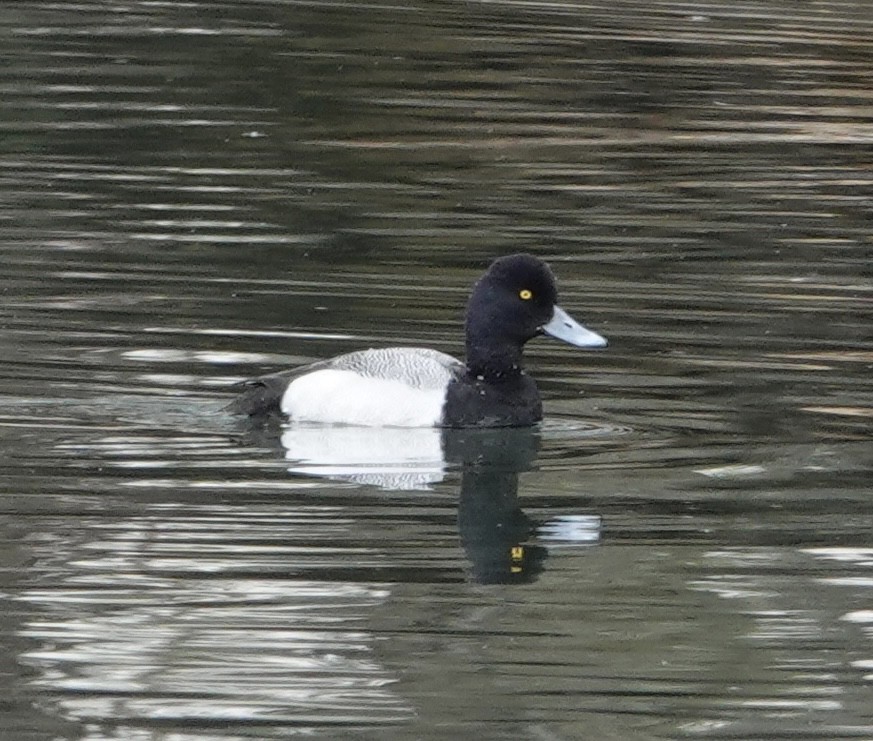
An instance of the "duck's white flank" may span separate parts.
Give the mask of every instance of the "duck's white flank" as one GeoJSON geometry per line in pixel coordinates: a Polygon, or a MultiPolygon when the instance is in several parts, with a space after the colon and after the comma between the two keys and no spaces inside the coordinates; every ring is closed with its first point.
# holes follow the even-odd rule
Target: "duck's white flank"
{"type": "Polygon", "coordinates": [[[446,389],[460,363],[449,356],[429,349],[409,348],[389,348],[352,353],[336,358],[326,367],[321,366],[292,380],[282,398],[281,405],[282,412],[295,421],[370,426],[427,427],[438,425],[441,421],[446,389]]]}

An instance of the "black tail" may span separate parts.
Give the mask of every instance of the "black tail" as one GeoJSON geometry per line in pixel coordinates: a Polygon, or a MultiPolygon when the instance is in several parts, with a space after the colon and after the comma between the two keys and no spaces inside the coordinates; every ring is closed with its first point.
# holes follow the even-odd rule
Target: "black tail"
{"type": "Polygon", "coordinates": [[[240,390],[240,395],[225,407],[226,411],[235,414],[256,417],[281,415],[281,400],[294,371],[273,374],[244,381],[237,385],[240,390]]]}

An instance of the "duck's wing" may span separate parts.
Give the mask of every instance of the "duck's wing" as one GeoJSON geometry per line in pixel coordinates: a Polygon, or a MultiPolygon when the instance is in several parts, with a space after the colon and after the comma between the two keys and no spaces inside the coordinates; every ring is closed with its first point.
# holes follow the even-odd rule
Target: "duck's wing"
{"type": "Polygon", "coordinates": [[[427,390],[443,388],[464,369],[463,364],[451,356],[428,348],[409,348],[398,347],[358,351],[290,370],[283,371],[246,380],[236,385],[240,392],[238,397],[225,408],[230,413],[256,417],[281,414],[281,400],[288,387],[295,379],[307,374],[321,370],[346,370],[364,377],[399,381],[413,388],[427,390]]]}
{"type": "Polygon", "coordinates": [[[337,370],[347,370],[367,378],[375,378],[400,382],[412,388],[423,390],[443,389],[459,371],[463,369],[463,364],[451,356],[441,352],[427,348],[392,347],[354,352],[327,361],[322,367],[337,370]]]}

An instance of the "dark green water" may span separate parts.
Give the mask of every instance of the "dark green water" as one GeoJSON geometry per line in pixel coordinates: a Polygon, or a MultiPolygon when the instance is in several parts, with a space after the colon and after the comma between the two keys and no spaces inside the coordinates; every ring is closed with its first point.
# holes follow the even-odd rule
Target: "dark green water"
{"type": "Polygon", "coordinates": [[[432,2],[368,4],[228,1],[204,3],[15,2],[0,7],[0,249],[4,278],[0,292],[0,547],[2,740],[191,741],[242,739],[856,739],[873,735],[873,558],[870,211],[873,188],[873,12],[865,2],[645,3],[432,2]],[[422,431],[252,430],[221,412],[236,379],[364,347],[414,343],[460,355],[462,308],[470,285],[493,257],[524,249],[551,261],[566,309],[612,341],[606,352],[585,352],[542,339],[530,344],[526,361],[545,396],[547,419],[537,431],[465,436],[422,431]]]}

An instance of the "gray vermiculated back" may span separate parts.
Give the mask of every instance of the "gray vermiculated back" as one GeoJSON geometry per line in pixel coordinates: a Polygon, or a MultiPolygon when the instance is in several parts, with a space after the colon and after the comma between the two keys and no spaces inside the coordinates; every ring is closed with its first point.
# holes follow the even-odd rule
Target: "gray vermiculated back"
{"type": "Polygon", "coordinates": [[[420,389],[437,389],[445,387],[456,373],[463,368],[463,364],[447,354],[427,348],[416,348],[394,347],[395,348],[372,349],[354,352],[340,356],[326,363],[325,368],[354,371],[365,377],[399,381],[420,389]]]}

